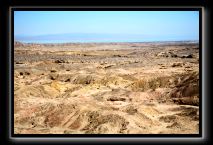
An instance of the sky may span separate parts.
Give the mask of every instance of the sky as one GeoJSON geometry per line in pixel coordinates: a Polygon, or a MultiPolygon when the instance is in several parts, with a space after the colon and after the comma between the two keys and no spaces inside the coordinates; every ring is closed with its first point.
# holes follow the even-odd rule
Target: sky
{"type": "Polygon", "coordinates": [[[45,35],[51,35],[72,34],[72,38],[76,34],[90,34],[116,36],[133,36],[139,38],[138,36],[143,36],[143,38],[147,38],[164,39],[166,40],[170,38],[176,39],[191,40],[199,40],[199,11],[14,11],[14,30],[15,38],[21,36],[33,37],[45,35]]]}

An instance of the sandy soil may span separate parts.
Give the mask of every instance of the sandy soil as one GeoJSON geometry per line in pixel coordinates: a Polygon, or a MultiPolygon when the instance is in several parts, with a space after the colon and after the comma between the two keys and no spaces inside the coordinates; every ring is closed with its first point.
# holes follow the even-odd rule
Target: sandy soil
{"type": "Polygon", "coordinates": [[[198,44],[186,43],[131,43],[73,44],[54,45],[26,44],[16,43],[14,53],[14,128],[15,134],[199,134],[199,51],[198,44]]]}

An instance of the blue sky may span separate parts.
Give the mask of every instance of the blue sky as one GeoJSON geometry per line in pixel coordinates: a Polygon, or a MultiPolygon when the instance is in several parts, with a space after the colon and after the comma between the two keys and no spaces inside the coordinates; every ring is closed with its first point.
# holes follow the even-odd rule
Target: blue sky
{"type": "Polygon", "coordinates": [[[199,11],[14,11],[14,32],[15,36],[37,36],[41,35],[64,34],[107,34],[124,36],[139,35],[146,37],[164,38],[165,40],[171,38],[177,39],[192,40],[199,40],[199,11]]]}

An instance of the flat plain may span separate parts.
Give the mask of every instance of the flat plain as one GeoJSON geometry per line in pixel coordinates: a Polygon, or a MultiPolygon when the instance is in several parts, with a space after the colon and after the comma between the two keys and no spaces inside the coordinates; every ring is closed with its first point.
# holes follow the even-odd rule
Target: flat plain
{"type": "Polygon", "coordinates": [[[53,44],[28,44],[15,42],[14,47],[14,130],[15,134],[199,134],[199,101],[200,97],[199,92],[199,47],[198,43],[182,42],[134,43],[75,43],[53,44]]]}

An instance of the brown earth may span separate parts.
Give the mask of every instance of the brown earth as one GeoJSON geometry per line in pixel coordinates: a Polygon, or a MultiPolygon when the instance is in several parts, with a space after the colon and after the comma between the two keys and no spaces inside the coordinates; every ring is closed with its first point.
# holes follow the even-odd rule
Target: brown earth
{"type": "Polygon", "coordinates": [[[28,44],[16,43],[14,53],[14,130],[16,134],[199,134],[199,51],[198,44],[186,43],[111,43],[72,44],[71,43],[59,45],[53,44],[28,44]]]}

